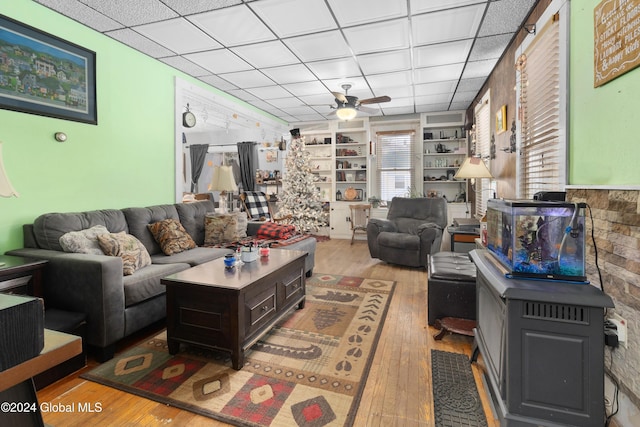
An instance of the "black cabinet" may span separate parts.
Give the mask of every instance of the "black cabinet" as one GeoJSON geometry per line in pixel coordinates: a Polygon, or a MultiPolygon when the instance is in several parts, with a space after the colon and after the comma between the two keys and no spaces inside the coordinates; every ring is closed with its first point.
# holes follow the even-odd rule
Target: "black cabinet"
{"type": "Polygon", "coordinates": [[[479,349],[482,356],[492,398],[502,426],[602,426],[604,421],[604,307],[613,307],[612,299],[590,284],[579,284],[550,281],[507,279],[487,250],[473,250],[471,256],[477,268],[477,324],[474,346],[474,361],[479,349]]]}

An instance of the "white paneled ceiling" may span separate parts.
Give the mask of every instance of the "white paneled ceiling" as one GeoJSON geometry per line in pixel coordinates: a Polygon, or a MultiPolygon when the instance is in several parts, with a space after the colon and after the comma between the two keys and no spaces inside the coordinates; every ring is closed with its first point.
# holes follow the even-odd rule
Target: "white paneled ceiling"
{"type": "Polygon", "coordinates": [[[388,95],[392,101],[366,106],[376,109],[372,116],[467,109],[537,0],[134,0],[33,0],[135,49],[289,122],[329,119],[336,103],[330,91],[343,92],[342,84],[352,84],[349,94],[361,99],[388,95]]]}

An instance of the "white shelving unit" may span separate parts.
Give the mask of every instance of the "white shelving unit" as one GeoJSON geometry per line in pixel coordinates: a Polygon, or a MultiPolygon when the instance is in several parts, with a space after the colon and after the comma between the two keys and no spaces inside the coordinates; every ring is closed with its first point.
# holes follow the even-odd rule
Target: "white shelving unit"
{"type": "MultiPolygon", "coordinates": [[[[448,224],[452,223],[454,218],[468,217],[468,192],[466,180],[454,180],[453,177],[468,154],[468,147],[467,134],[464,129],[465,111],[448,111],[436,113],[422,113],[421,118],[421,125],[423,132],[422,155],[422,181],[424,194],[428,196],[432,194],[445,197],[448,202],[448,224]]],[[[443,237],[443,250],[447,250],[450,244],[448,232],[443,237]]]]}
{"type": "Polygon", "coordinates": [[[348,205],[352,203],[366,203],[369,191],[369,172],[370,166],[369,143],[369,130],[368,117],[345,122],[335,121],[314,122],[298,124],[301,136],[305,137],[306,148],[310,155],[310,161],[313,173],[318,177],[316,185],[320,192],[322,200],[327,203],[325,207],[330,213],[329,235],[333,238],[351,238],[348,205]],[[349,200],[353,194],[357,195],[349,200]]]}

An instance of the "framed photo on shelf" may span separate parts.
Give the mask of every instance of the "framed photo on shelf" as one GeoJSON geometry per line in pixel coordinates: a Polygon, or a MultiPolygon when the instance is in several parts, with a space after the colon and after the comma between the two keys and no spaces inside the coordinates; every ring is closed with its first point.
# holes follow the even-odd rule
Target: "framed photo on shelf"
{"type": "Polygon", "coordinates": [[[503,132],[507,130],[507,120],[506,116],[507,106],[505,105],[504,104],[496,114],[495,132],[498,134],[503,132]]]}
{"type": "Polygon", "coordinates": [[[366,171],[357,171],[355,175],[355,181],[366,181],[366,171]]]}
{"type": "Polygon", "coordinates": [[[364,196],[364,191],[361,189],[356,189],[356,193],[357,193],[355,200],[358,201],[362,201],[364,196]]]}
{"type": "Polygon", "coordinates": [[[6,52],[16,55],[16,67],[7,67],[0,82],[0,108],[15,111],[92,124],[97,124],[96,97],[96,56],[94,52],[0,14],[0,44],[6,52]]]}

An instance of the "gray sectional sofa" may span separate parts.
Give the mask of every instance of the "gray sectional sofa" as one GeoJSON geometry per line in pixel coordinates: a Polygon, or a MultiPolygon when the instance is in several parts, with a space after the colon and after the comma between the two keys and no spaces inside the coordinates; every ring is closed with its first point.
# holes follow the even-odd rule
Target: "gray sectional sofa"
{"type": "MultiPolygon", "coordinates": [[[[7,254],[48,260],[44,283],[44,298],[46,307],[82,313],[87,315],[86,343],[96,351],[96,357],[102,361],[113,357],[116,341],[166,317],[165,290],[160,281],[163,277],[218,258],[232,250],[228,249],[201,247],[204,241],[204,218],[207,213],[215,211],[213,201],[207,200],[192,203],[118,209],[110,209],[73,213],[50,213],[39,216],[32,224],[24,225],[24,248],[8,251],[7,254]],[[67,232],[84,230],[97,225],[103,225],[112,233],[125,232],[134,236],[145,246],[153,263],[136,271],[131,275],[123,275],[122,259],[117,257],[64,252],[59,242],[60,237],[67,232]],[[169,256],[163,253],[147,226],[163,219],[178,219],[199,247],[169,256]]],[[[306,239],[283,249],[305,250],[310,253],[307,258],[306,271],[309,276],[314,264],[315,239],[306,239]]]]}

